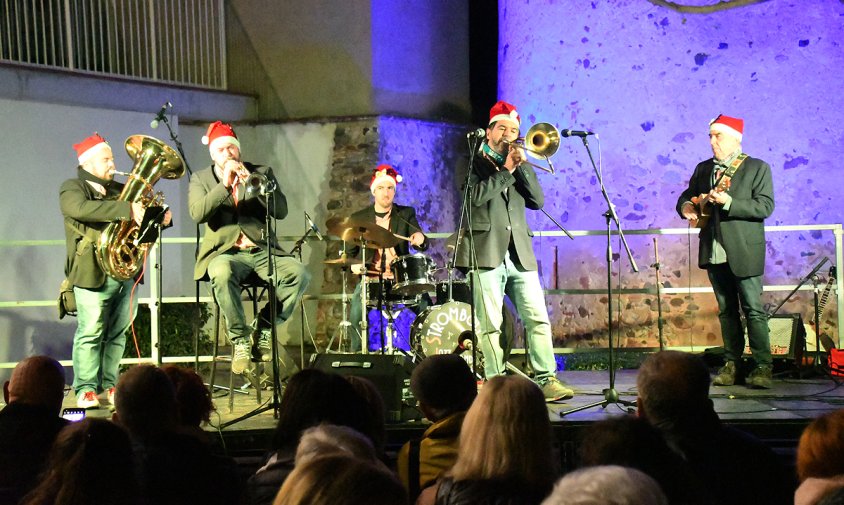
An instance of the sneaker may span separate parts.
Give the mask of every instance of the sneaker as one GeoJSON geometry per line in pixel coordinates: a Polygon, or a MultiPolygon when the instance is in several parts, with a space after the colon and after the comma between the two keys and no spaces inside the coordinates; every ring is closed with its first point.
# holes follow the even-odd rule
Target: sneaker
{"type": "Polygon", "coordinates": [[[116,389],[115,387],[111,387],[107,389],[107,399],[108,403],[112,405],[112,406],[115,405],[115,393],[116,389]]]}
{"type": "Polygon", "coordinates": [[[759,365],[748,375],[746,383],[748,387],[758,389],[770,389],[772,381],[772,365],[759,365]]]}
{"type": "Polygon", "coordinates": [[[540,386],[546,402],[553,402],[565,399],[572,398],[574,395],[574,391],[556,378],[553,377],[540,386]]]}
{"type": "Polygon", "coordinates": [[[736,363],[732,361],[728,361],[723,367],[719,369],[713,381],[713,385],[724,386],[731,386],[735,384],[737,371],[736,363]]]}
{"type": "Polygon", "coordinates": [[[255,333],[258,333],[257,338],[253,337],[252,356],[252,360],[256,362],[267,362],[272,360],[272,348],[271,344],[272,340],[272,331],[268,328],[263,328],[255,333]]]}
{"type": "Polygon", "coordinates": [[[77,407],[85,409],[95,409],[100,407],[100,403],[96,393],[93,391],[84,391],[81,395],[77,397],[77,407]]]}
{"type": "Polygon", "coordinates": [[[250,354],[250,347],[248,339],[244,338],[240,338],[233,341],[233,355],[231,365],[231,372],[239,375],[244,373],[249,366],[251,357],[250,354]]]}

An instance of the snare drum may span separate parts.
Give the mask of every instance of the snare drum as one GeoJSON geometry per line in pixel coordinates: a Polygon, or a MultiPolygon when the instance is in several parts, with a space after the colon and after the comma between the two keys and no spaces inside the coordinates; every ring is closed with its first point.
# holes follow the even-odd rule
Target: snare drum
{"type": "Polygon", "coordinates": [[[436,288],[436,296],[437,304],[441,305],[449,301],[457,301],[467,303],[467,304],[471,303],[471,291],[467,280],[452,280],[452,295],[451,300],[448,297],[448,282],[438,282],[436,288]]]}
{"type": "Polygon", "coordinates": [[[391,263],[391,270],[393,271],[396,281],[393,287],[394,292],[404,295],[409,295],[413,296],[428,292],[434,291],[435,286],[432,275],[436,267],[432,259],[426,255],[418,253],[395,258],[391,263]]]}
{"type": "MultiPolygon", "coordinates": [[[[417,299],[413,296],[404,296],[395,292],[393,280],[385,279],[383,283],[384,287],[383,303],[391,305],[413,305],[417,304],[417,299]]],[[[381,284],[377,278],[367,278],[363,280],[366,282],[367,292],[367,306],[374,307],[378,306],[379,302],[379,296],[381,292],[381,284]]]]}
{"type": "MultiPolygon", "coordinates": [[[[426,356],[432,356],[438,354],[449,354],[457,351],[470,366],[472,365],[472,352],[466,351],[461,353],[458,346],[461,342],[461,335],[466,338],[471,336],[471,306],[466,303],[452,301],[444,304],[430,307],[421,313],[415,320],[411,329],[411,341],[417,342],[426,356]]],[[[479,369],[482,365],[480,348],[477,352],[479,369]]],[[[480,322],[475,318],[476,329],[480,328],[480,322]]]]}

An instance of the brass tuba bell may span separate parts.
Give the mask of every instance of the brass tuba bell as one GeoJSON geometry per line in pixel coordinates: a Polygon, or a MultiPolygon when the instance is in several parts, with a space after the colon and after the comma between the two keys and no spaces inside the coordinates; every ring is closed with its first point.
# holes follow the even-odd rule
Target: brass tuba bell
{"type": "MultiPolygon", "coordinates": [[[[142,135],[134,135],[127,138],[124,145],[129,156],[134,159],[134,166],[122,191],[117,200],[141,204],[145,208],[163,205],[164,198],[162,194],[154,192],[153,186],[160,178],[177,179],[185,174],[185,165],[178,153],[163,142],[153,137],[142,135]]],[[[134,277],[142,266],[149,243],[136,244],[141,227],[133,220],[110,223],[102,233],[97,243],[96,254],[100,264],[106,274],[118,280],[123,281],[134,277]]]]}

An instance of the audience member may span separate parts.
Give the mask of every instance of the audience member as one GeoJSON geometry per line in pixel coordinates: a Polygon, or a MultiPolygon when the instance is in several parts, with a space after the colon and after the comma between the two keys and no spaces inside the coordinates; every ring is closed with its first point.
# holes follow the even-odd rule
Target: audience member
{"type": "Polygon", "coordinates": [[[799,503],[804,504],[814,503],[829,492],[844,486],[844,437],[844,410],[837,410],[818,417],[806,427],[801,436],[798,445],[796,463],[798,477],[801,483],[795,494],[795,504],[799,503]]]}
{"type": "Polygon", "coordinates": [[[385,459],[384,453],[386,437],[386,408],[384,400],[378,388],[373,381],[364,377],[351,375],[346,375],[345,378],[352,385],[355,390],[365,401],[369,417],[369,425],[365,432],[371,438],[379,458],[385,459]]]}
{"type": "Polygon", "coordinates": [[[296,467],[281,487],[272,503],[278,505],[407,505],[408,501],[404,488],[395,476],[380,465],[344,455],[335,454],[310,460],[296,467]]]}
{"type": "Polygon", "coordinates": [[[539,504],[551,491],[556,475],[552,454],[551,427],[543,393],[533,382],[520,376],[497,376],[488,381],[466,414],[460,436],[458,456],[454,467],[435,485],[425,489],[416,503],[444,505],[486,503],[517,505],[539,504]]]}
{"type": "Polygon", "coordinates": [[[408,490],[411,501],[416,499],[421,490],[435,482],[442,474],[453,466],[456,461],[460,431],[466,413],[477,395],[477,383],[466,361],[456,354],[430,356],[421,362],[414,370],[411,377],[410,387],[422,412],[433,424],[427,428],[421,439],[408,441],[398,453],[397,466],[399,477],[408,490]]]}
{"type": "Polygon", "coordinates": [[[64,428],[58,435],[50,453],[46,467],[37,486],[22,500],[21,505],[127,505],[139,502],[134,470],[132,449],[128,435],[124,429],[105,419],[88,418],[64,428]]]}
{"type": "Polygon", "coordinates": [[[65,385],[64,369],[57,361],[47,356],[32,356],[21,361],[14,369],[9,381],[5,382],[3,388],[4,399],[7,405],[0,412],[0,502],[14,503],[34,486],[36,477],[42,469],[51,446],[60,430],[68,423],[60,417],[65,385]]]}
{"type": "Polygon", "coordinates": [[[197,435],[201,440],[206,441],[207,437],[201,427],[205,423],[210,422],[210,414],[215,411],[210,392],[206,387],[201,376],[192,369],[176,365],[165,365],[160,368],[167,376],[173,384],[177,408],[179,425],[189,433],[197,435]]]}
{"type": "Polygon", "coordinates": [[[590,467],[569,473],[557,482],[550,496],[543,501],[541,505],[668,505],[668,500],[655,480],[643,472],[636,469],[613,465],[590,467]]]}
{"type": "Polygon", "coordinates": [[[200,503],[205,504],[228,504],[237,502],[240,491],[236,472],[228,465],[224,465],[210,453],[208,447],[193,436],[180,432],[177,421],[178,417],[174,387],[165,372],[153,365],[141,365],[131,368],[120,377],[116,390],[114,420],[124,426],[128,431],[133,444],[138,482],[142,498],[149,503],[162,504],[200,503]]]}
{"type": "Polygon", "coordinates": [[[296,450],[301,436],[306,429],[323,423],[327,423],[351,427],[373,440],[373,436],[369,431],[372,425],[369,408],[365,401],[355,390],[349,381],[337,374],[327,373],[317,369],[306,369],[297,373],[290,378],[280,401],[278,422],[273,435],[270,455],[265,463],[247,482],[247,502],[256,505],[268,505],[272,502],[282,484],[293,469],[296,450]]]}
{"type": "Polygon", "coordinates": [[[616,465],[639,470],[654,479],[659,485],[671,503],[695,504],[700,495],[698,479],[692,474],[684,460],[670,449],[659,431],[643,419],[628,415],[623,415],[602,420],[587,426],[579,435],[578,454],[580,467],[591,467],[609,465],[616,465]]]}
{"type": "Polygon", "coordinates": [[[702,499],[710,503],[745,505],[749,503],[789,504],[793,495],[794,483],[771,449],[750,435],[722,424],[709,397],[710,375],[702,360],[691,354],[675,351],[663,351],[651,355],[642,363],[637,378],[639,415],[660,431],[671,448],[687,461],[693,475],[707,475],[707,482],[702,499]]]}
{"type": "Polygon", "coordinates": [[[838,487],[832,491],[824,495],[817,503],[817,505],[844,505],[844,483],[842,483],[842,486],[838,487]]]}
{"type": "Polygon", "coordinates": [[[336,454],[356,458],[374,463],[380,463],[371,440],[353,428],[329,424],[321,424],[321,425],[309,428],[303,432],[295,454],[295,466],[300,465],[319,457],[336,454]]]}

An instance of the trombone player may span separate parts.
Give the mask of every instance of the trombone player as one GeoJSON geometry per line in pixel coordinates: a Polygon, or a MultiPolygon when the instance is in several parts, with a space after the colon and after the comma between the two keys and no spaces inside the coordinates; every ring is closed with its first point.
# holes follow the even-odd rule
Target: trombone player
{"type": "Polygon", "coordinates": [[[485,132],[485,139],[476,155],[468,177],[471,220],[466,236],[470,239],[458,250],[457,265],[470,271],[474,284],[474,300],[480,323],[478,339],[484,358],[486,379],[505,374],[505,360],[500,342],[504,294],[511,299],[525,325],[530,363],[536,374],[534,379],[543,392],[545,399],[550,402],[572,397],[574,392],[557,379],[550,322],[531,240],[533,234],[526,222],[526,209],[540,210],[544,203],[544,196],[533,168],[525,159],[525,152],[516,142],[519,136],[520,118],[514,105],[499,100],[490,110],[490,120],[485,132]],[[471,258],[473,248],[476,258],[471,258]]]}
{"type": "Polygon", "coordinates": [[[218,121],[211,124],[202,140],[207,145],[213,162],[211,166],[195,173],[189,181],[189,213],[196,223],[206,223],[206,231],[198,253],[194,273],[195,280],[210,280],[215,297],[224,317],[228,336],[234,348],[231,372],[243,375],[251,361],[271,361],[271,325],[280,324],[289,318],[308,285],[311,275],[300,262],[286,254],[279,246],[275,237],[264,238],[267,212],[274,219],[284,219],[288,214],[287,202],[270,168],[241,161],[240,142],[230,125],[218,121]],[[251,324],[247,323],[241,299],[241,285],[253,274],[265,282],[269,282],[270,258],[273,258],[277,312],[275,321],[270,320],[272,306],[267,302],[251,324]],[[264,192],[273,194],[269,198],[264,192]]]}

